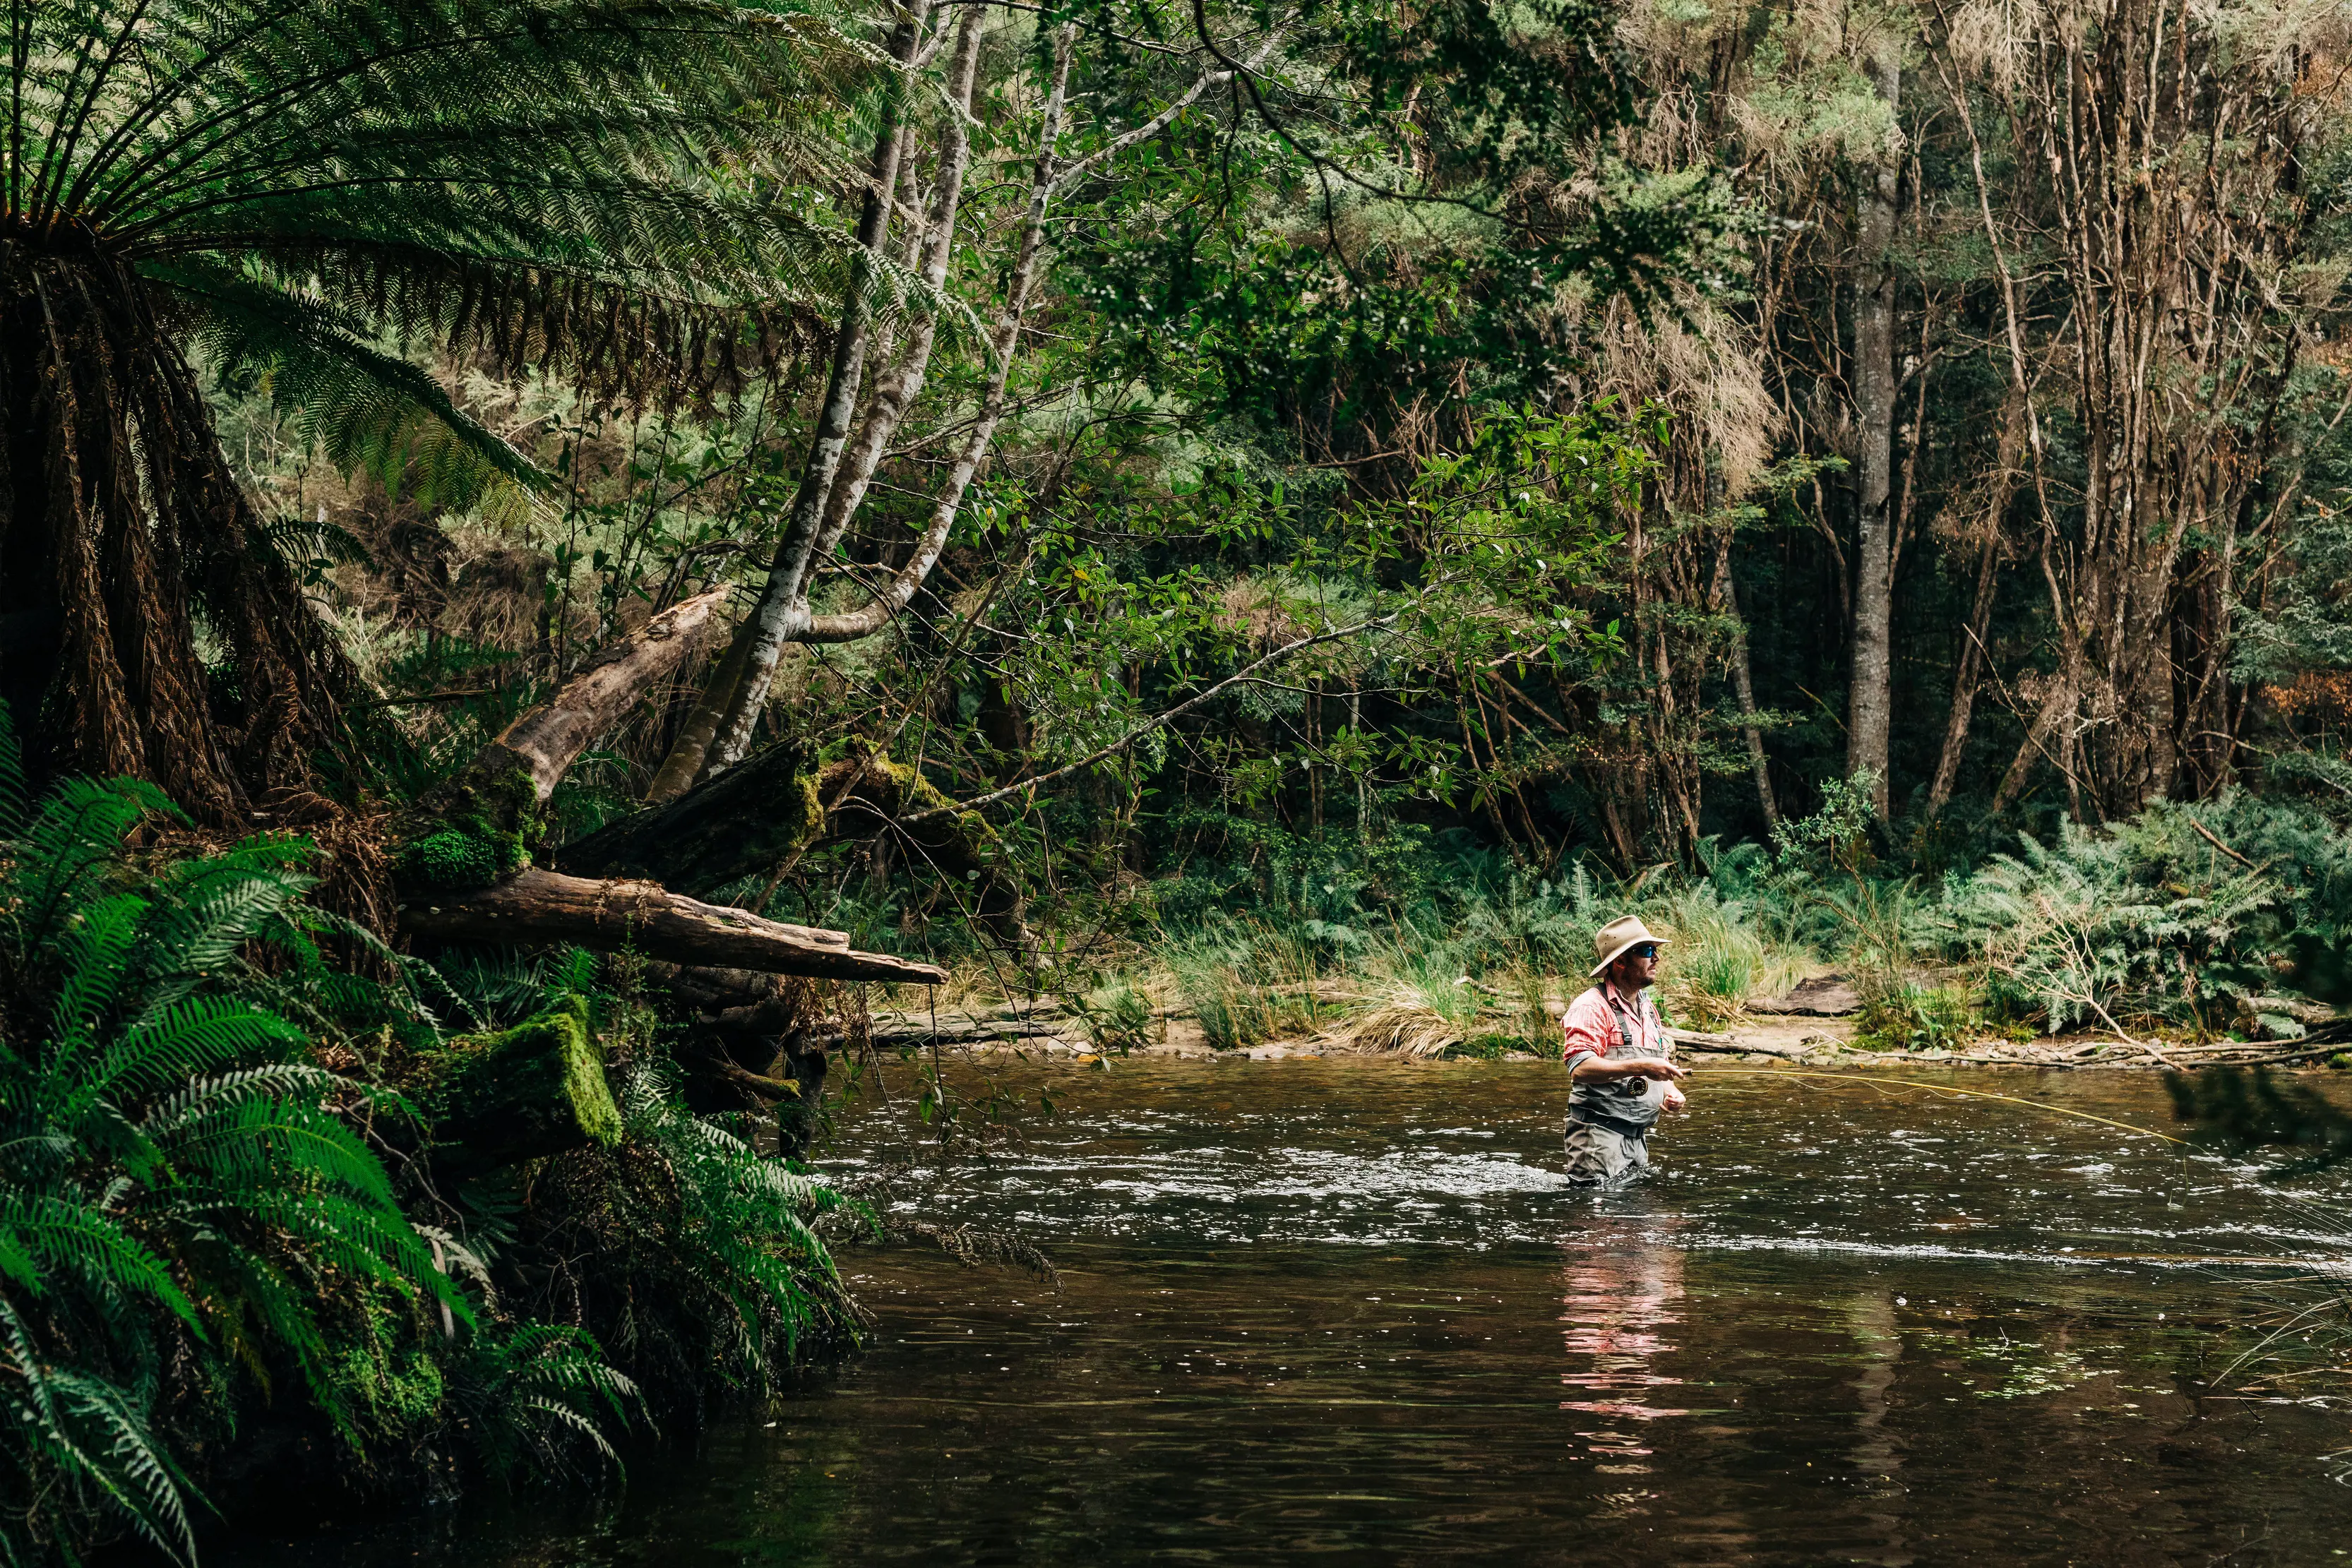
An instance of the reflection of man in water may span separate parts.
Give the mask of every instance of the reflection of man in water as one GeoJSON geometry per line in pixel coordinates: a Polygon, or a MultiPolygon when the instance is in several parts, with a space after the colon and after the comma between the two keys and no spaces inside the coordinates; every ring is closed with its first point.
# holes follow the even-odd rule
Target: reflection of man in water
{"type": "MultiPolygon", "coordinates": [[[[1579,1396],[1562,1400],[1560,1409],[1643,1422],[1688,1413],[1678,1406],[1662,1406],[1663,1391],[1683,1383],[1662,1369],[1661,1360],[1677,1348],[1665,1338],[1667,1330],[1680,1322],[1679,1307],[1685,1294],[1685,1251],[1670,1237],[1663,1243],[1643,1232],[1676,1228],[1672,1218],[1649,1217],[1637,1226],[1598,1216],[1564,1242],[1567,1252],[1562,1322],[1570,1364],[1560,1378],[1565,1388],[1579,1396]]],[[[1578,1431],[1598,1460],[1614,1461],[1620,1474],[1647,1468],[1632,1462],[1650,1454],[1640,1427],[1578,1431]]]]}
{"type": "Polygon", "coordinates": [[[1585,1184],[1628,1180],[1648,1167],[1646,1135],[1663,1111],[1682,1109],[1685,1096],[1675,1083],[1685,1071],[1667,1060],[1669,1045],[1647,989],[1656,977],[1661,943],[1633,916],[1610,922],[1596,937],[1597,962],[1591,974],[1600,983],[1570,1002],[1564,1019],[1564,1057],[1572,1086],[1565,1138],[1570,1179],[1585,1184]]]}

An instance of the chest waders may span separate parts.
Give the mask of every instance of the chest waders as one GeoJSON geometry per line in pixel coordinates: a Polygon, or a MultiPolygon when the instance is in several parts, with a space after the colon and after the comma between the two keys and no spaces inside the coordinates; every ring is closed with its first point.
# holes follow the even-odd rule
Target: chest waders
{"type": "MultiPolygon", "coordinates": [[[[1614,1180],[1648,1167],[1646,1138],[1655,1122],[1622,1117],[1572,1101],[1569,1111],[1567,1134],[1571,1162],[1570,1179],[1587,1183],[1614,1180]],[[1595,1131],[1623,1140],[1623,1152],[1613,1155],[1593,1146],[1595,1131]]],[[[1633,1022],[1612,995],[1604,988],[1603,997],[1616,1020],[1627,1051],[1634,1049],[1637,1037],[1633,1022]]]]}

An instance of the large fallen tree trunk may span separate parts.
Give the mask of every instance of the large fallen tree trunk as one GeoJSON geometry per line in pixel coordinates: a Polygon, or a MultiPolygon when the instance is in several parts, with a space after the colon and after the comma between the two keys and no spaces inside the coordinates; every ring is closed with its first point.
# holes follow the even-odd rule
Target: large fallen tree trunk
{"type": "MultiPolygon", "coordinates": [[[[664,883],[707,890],[776,863],[816,835],[824,813],[796,751],[626,821],[562,857],[573,874],[530,864],[549,799],[580,753],[642,702],[647,690],[683,664],[725,596],[714,591],[683,602],[594,659],[549,702],[524,715],[405,818],[394,860],[401,928],[425,940],[524,946],[566,944],[638,956],[681,1031],[675,1049],[695,1109],[772,1111],[779,1154],[803,1155],[817,1119],[828,1053],[853,1032],[805,979],[940,984],[947,975],[935,966],[852,949],[846,934],[781,922],[675,891],[664,883]],[[613,874],[656,870],[659,880],[613,874]]],[[[438,1130],[458,1166],[503,1165],[605,1136],[595,1102],[604,1083],[597,1054],[551,1015],[452,1059],[438,1130]]],[[[944,842],[958,837],[953,823],[929,830],[944,842]]],[[[862,1039],[863,1002],[851,1004],[862,1039]]]]}
{"type": "Polygon", "coordinates": [[[909,859],[927,867],[965,901],[964,917],[1017,953],[1034,952],[1035,941],[1026,925],[1024,892],[993,831],[978,813],[961,810],[916,769],[877,756],[852,757],[808,775],[805,751],[787,741],[665,803],[613,823],[557,851],[556,865],[567,873],[583,876],[637,875],[691,891],[705,891],[772,870],[820,841],[889,833],[909,859]]]}
{"type": "MultiPolygon", "coordinates": [[[[410,813],[395,861],[402,929],[426,937],[517,945],[570,943],[606,952],[624,948],[670,963],[827,978],[937,984],[946,977],[937,967],[850,949],[846,935],[764,919],[747,911],[708,904],[652,881],[582,877],[534,867],[530,862],[540,811],[581,751],[630,712],[649,686],[682,664],[726,595],[716,590],[682,602],[592,660],[550,700],[517,719],[460,773],[410,813]]],[[[776,816],[775,801],[741,794],[700,803],[706,835],[764,842],[760,825],[776,816]]]]}
{"type": "Polygon", "coordinates": [[[820,977],[939,984],[947,975],[936,966],[850,949],[846,934],[772,921],[740,909],[706,904],[649,882],[587,879],[528,867],[509,879],[444,902],[409,904],[401,912],[403,929],[431,937],[496,942],[567,942],[607,952],[625,948],[649,957],[680,965],[724,967],[820,977]]]}

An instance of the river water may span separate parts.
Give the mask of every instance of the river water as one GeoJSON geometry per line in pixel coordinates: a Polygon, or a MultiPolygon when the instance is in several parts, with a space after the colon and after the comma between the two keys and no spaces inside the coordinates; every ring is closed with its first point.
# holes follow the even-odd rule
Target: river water
{"type": "MultiPolygon", "coordinates": [[[[268,1564],[995,1564],[1085,1568],[1148,1563],[2328,1563],[2352,1550],[2352,1417],[2223,1375],[2256,1320],[2274,1324],[2352,1286],[2352,1186],[2344,1172],[2283,1189],[2236,1166],[2092,1121],[1903,1085],[1703,1071],[1645,1185],[1603,1195],[1567,1188],[1556,1172],[1562,1085],[1557,1066],[1135,1062],[1079,1078],[1003,1075],[1006,1092],[1030,1097],[1049,1082],[1060,1111],[1007,1146],[947,1157],[898,1102],[845,1115],[829,1163],[845,1178],[888,1166],[928,1218],[1016,1232],[1051,1253],[1061,1285],[910,1249],[844,1253],[876,1323],[867,1350],[771,1411],[719,1421],[687,1452],[635,1461],[625,1490],[590,1504],[482,1500],[362,1530],[212,1555],[268,1564]]],[[[2162,1086],[2148,1075],[1912,1074],[1916,1079],[2171,1131],[2162,1086]]],[[[2283,1372],[2321,1353],[2289,1328],[2283,1372]]]]}

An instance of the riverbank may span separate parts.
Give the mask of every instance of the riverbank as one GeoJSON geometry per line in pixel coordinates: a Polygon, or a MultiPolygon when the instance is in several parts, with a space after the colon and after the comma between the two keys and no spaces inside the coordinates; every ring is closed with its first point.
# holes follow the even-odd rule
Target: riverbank
{"type": "MultiPolygon", "coordinates": [[[[1541,1061],[1540,1053],[1522,1049],[1402,1051],[1367,1044],[1362,1031],[1343,1028],[1314,1030],[1246,1047],[1218,1050],[1197,1018],[1181,1009],[1155,1012],[1146,1020],[1109,1029],[1099,1010],[1044,994],[1004,1000],[972,999],[932,1008],[879,1008],[870,1015],[877,1045],[929,1048],[1089,1065],[1118,1056],[1228,1061],[1340,1059],[1445,1064],[1469,1061],[1541,1061]]],[[[1723,1063],[1885,1068],[1951,1067],[2017,1068],[2036,1071],[2170,1071],[2209,1066],[2261,1066],[2334,1071],[2352,1064],[2352,1045],[2254,1041],[2186,1042],[2072,1034],[2026,1040],[1988,1036],[1955,1049],[1884,1050],[1859,1043],[1853,1017],[1762,1016],[1738,1019],[1719,1030],[1670,1030],[1679,1051],[1696,1069],[1723,1063]]]]}

